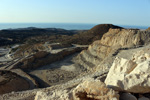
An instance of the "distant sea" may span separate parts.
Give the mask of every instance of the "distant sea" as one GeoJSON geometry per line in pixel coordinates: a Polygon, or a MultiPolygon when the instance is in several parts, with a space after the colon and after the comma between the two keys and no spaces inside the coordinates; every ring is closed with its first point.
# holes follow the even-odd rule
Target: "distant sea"
{"type": "MultiPolygon", "coordinates": [[[[0,30],[5,29],[10,29],[25,28],[31,27],[42,28],[60,28],[68,30],[86,30],[90,29],[96,25],[98,24],[84,24],[70,23],[0,23],[0,30]]],[[[125,28],[133,28],[146,29],[149,27],[147,26],[135,26],[121,25],[117,25],[125,28]]]]}

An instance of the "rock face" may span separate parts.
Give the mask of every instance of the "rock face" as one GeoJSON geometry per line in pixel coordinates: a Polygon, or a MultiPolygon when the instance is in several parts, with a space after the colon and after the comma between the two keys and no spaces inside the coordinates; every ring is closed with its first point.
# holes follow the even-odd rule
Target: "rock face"
{"type": "Polygon", "coordinates": [[[69,94],[67,90],[57,90],[59,91],[51,92],[53,93],[39,91],[38,93],[37,91],[37,93],[34,100],[73,100],[71,95],[69,94]]]}
{"type": "Polygon", "coordinates": [[[90,80],[86,81],[78,85],[73,91],[74,100],[119,100],[119,94],[117,94],[114,90],[107,88],[105,84],[98,80],[90,80]]]}
{"type": "Polygon", "coordinates": [[[96,70],[105,70],[109,68],[112,64],[113,60],[113,56],[117,54],[119,51],[119,49],[126,49],[131,48],[137,46],[138,48],[138,46],[146,44],[150,42],[150,32],[146,31],[137,30],[131,29],[122,29],[118,28],[120,29],[109,29],[109,31],[102,36],[101,40],[95,41],[94,43],[89,46],[88,50],[85,50],[80,53],[74,60],[80,65],[84,66],[85,70],[95,71],[96,70]],[[101,66],[98,66],[99,65],[101,66]]]}
{"type": "Polygon", "coordinates": [[[24,79],[20,76],[12,72],[8,71],[2,71],[1,69],[0,74],[0,94],[2,94],[14,91],[20,91],[29,89],[30,87],[29,83],[24,79]]]}
{"type": "Polygon", "coordinates": [[[105,82],[107,86],[113,88],[114,90],[125,91],[135,93],[146,93],[150,92],[150,73],[149,75],[150,69],[150,48],[146,48],[142,50],[135,53],[132,58],[133,59],[129,60],[123,58],[119,58],[117,57],[114,61],[112,67],[111,67],[106,79],[105,82]]]}

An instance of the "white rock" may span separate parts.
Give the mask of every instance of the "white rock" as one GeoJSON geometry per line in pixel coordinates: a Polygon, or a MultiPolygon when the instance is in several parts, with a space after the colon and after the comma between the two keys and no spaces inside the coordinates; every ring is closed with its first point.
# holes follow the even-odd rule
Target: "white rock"
{"type": "Polygon", "coordinates": [[[54,92],[48,91],[50,92],[38,91],[37,93],[34,100],[72,100],[72,95],[71,97],[70,92],[69,94],[67,90],[59,90],[57,91],[52,91],[54,92]]]}
{"type": "Polygon", "coordinates": [[[120,100],[137,100],[137,98],[133,95],[129,93],[124,93],[120,95],[120,100]]]}
{"type": "Polygon", "coordinates": [[[77,86],[73,91],[74,100],[119,100],[119,94],[115,91],[106,87],[106,85],[102,82],[98,80],[96,80],[90,79],[92,80],[87,80],[77,86]]]}
{"type": "Polygon", "coordinates": [[[119,58],[117,57],[114,61],[112,67],[111,67],[106,79],[105,82],[107,86],[113,88],[115,90],[131,92],[136,93],[146,93],[150,92],[150,55],[148,50],[148,53],[146,53],[141,51],[134,55],[132,60],[128,60],[123,58],[119,58]]]}
{"type": "Polygon", "coordinates": [[[34,100],[49,100],[49,98],[46,93],[40,91],[38,92],[37,93],[34,100]]]}

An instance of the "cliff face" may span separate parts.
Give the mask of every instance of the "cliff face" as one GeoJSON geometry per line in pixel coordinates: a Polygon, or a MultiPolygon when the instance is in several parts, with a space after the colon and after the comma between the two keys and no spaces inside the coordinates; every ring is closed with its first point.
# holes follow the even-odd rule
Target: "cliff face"
{"type": "Polygon", "coordinates": [[[146,31],[135,30],[131,29],[109,29],[109,31],[102,36],[101,40],[96,41],[92,44],[89,46],[88,50],[85,50],[80,53],[74,60],[76,62],[80,65],[84,66],[84,69],[87,70],[94,71],[98,69],[105,70],[111,66],[113,60],[115,55],[119,52],[119,50],[123,49],[127,49],[142,46],[140,45],[148,44],[150,41],[150,32],[146,31]]]}
{"type": "Polygon", "coordinates": [[[102,37],[101,42],[103,45],[112,46],[128,47],[131,47],[137,45],[135,46],[140,45],[142,45],[148,43],[150,40],[147,38],[150,36],[149,32],[145,31],[136,30],[128,29],[120,29],[122,30],[118,29],[110,29],[109,32],[108,32],[102,37]]]}

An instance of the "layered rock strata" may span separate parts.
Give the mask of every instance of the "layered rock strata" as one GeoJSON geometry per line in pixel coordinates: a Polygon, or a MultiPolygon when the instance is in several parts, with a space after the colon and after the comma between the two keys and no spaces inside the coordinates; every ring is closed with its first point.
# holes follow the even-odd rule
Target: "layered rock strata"
{"type": "Polygon", "coordinates": [[[89,46],[88,50],[85,50],[80,53],[74,60],[74,62],[76,62],[80,65],[84,66],[85,70],[96,71],[100,70],[104,70],[109,69],[112,64],[114,57],[120,51],[118,50],[140,47],[140,46],[148,44],[150,41],[150,32],[146,31],[144,31],[133,29],[109,29],[109,31],[102,36],[101,40],[96,41],[92,44],[89,46]]]}
{"type": "Polygon", "coordinates": [[[83,48],[85,47],[82,48],[78,47],[76,48],[72,48],[65,50],[63,50],[55,54],[53,54],[43,51],[38,52],[33,55],[30,56],[24,59],[12,67],[13,68],[29,69],[33,69],[46,65],[51,64],[53,62],[58,61],[69,55],[73,54],[77,52],[79,52],[87,47],[83,48]]]}

